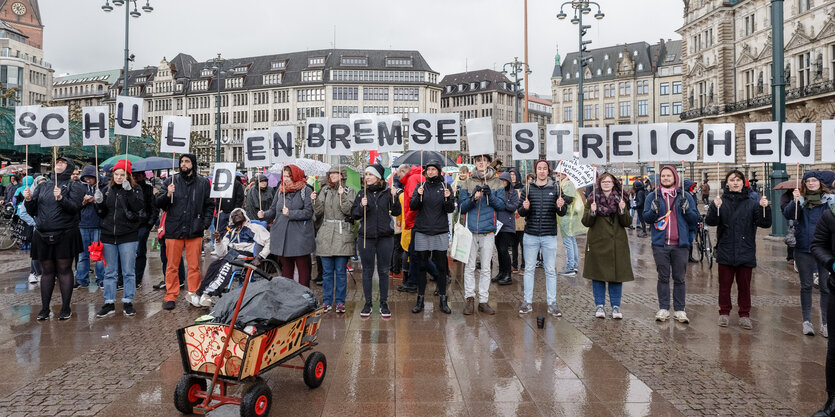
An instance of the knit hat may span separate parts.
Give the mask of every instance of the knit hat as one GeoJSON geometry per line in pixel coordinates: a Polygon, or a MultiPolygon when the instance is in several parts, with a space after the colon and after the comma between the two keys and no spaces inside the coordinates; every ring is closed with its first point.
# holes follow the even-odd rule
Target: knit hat
{"type": "Polygon", "coordinates": [[[112,172],[118,169],[122,169],[126,171],[126,173],[130,174],[132,165],[131,162],[127,159],[120,159],[112,168],[111,172],[112,172]]]}
{"type": "Polygon", "coordinates": [[[367,166],[365,171],[366,173],[370,173],[380,179],[383,179],[384,173],[385,172],[383,167],[379,164],[372,164],[368,166],[367,166]]]}

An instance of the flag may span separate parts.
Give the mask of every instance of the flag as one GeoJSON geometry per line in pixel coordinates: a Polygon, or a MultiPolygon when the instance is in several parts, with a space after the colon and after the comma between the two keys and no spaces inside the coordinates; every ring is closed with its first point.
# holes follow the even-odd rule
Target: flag
{"type": "Polygon", "coordinates": [[[379,155],[380,154],[376,151],[372,150],[370,151],[369,152],[369,164],[373,164],[377,162],[377,159],[379,155]]]}
{"type": "Polygon", "coordinates": [[[456,164],[460,164],[459,165],[462,163],[462,159],[460,153],[457,157],[456,162],[456,164]]]}

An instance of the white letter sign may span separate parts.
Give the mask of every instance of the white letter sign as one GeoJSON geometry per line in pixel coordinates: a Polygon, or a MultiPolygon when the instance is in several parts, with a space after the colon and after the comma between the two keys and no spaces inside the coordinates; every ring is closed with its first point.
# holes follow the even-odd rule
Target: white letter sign
{"type": "Polygon", "coordinates": [[[189,152],[190,144],[191,118],[186,116],[178,116],[164,115],[162,119],[162,124],[160,148],[160,152],[166,152],[183,154],[189,152]]]}
{"type": "Polygon", "coordinates": [[[512,155],[512,160],[535,160],[539,159],[539,142],[537,134],[538,132],[538,123],[516,123],[512,124],[512,135],[511,139],[512,155]]]}

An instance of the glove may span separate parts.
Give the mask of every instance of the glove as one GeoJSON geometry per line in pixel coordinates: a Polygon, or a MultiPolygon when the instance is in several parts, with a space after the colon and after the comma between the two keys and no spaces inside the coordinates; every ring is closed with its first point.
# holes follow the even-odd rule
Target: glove
{"type": "Polygon", "coordinates": [[[485,196],[489,196],[491,192],[491,190],[488,186],[484,186],[481,190],[482,194],[485,196]]]}
{"type": "Polygon", "coordinates": [[[129,181],[127,180],[125,180],[122,184],[123,189],[127,191],[130,191],[132,188],[129,181]]]}
{"type": "Polygon", "coordinates": [[[94,194],[94,199],[97,204],[101,204],[103,201],[103,195],[100,189],[96,189],[95,193],[94,194]]]}
{"type": "Polygon", "coordinates": [[[688,211],[689,207],[689,201],[684,197],[683,196],[680,202],[680,207],[682,211],[683,212],[684,212],[688,211]]]}
{"type": "Polygon", "coordinates": [[[473,193],[474,194],[480,192],[484,191],[483,190],[481,185],[478,185],[474,188],[473,193]]]}
{"type": "Polygon", "coordinates": [[[660,209],[659,204],[657,199],[653,199],[651,203],[651,210],[655,212],[656,214],[658,213],[660,209]]]}

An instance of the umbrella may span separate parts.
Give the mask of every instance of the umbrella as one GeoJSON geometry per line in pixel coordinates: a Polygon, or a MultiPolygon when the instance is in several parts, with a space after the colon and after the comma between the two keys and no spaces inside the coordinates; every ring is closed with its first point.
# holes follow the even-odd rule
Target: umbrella
{"type": "Polygon", "coordinates": [[[129,154],[119,154],[121,155],[116,155],[105,160],[100,162],[99,166],[102,167],[106,165],[115,165],[118,161],[123,159],[127,159],[133,164],[137,162],[141,161],[145,158],[129,154]]]}
{"type": "Polygon", "coordinates": [[[0,170],[0,175],[4,175],[21,171],[27,170],[32,168],[28,166],[23,164],[12,164],[14,165],[9,165],[1,169],[0,170]]]}
{"type": "Polygon", "coordinates": [[[137,171],[148,171],[178,168],[179,166],[178,161],[174,160],[171,158],[152,156],[136,162],[131,161],[132,163],[132,170],[137,171]]]}
{"type": "Polygon", "coordinates": [[[402,164],[415,165],[421,166],[421,162],[425,163],[428,161],[433,159],[441,161],[442,167],[449,166],[457,167],[458,165],[451,159],[440,152],[432,151],[409,151],[398,157],[392,164],[396,167],[402,164]],[[423,154],[421,161],[421,153],[423,154]]]}
{"type": "MultiPolygon", "coordinates": [[[[292,164],[297,166],[303,170],[306,176],[324,176],[331,167],[330,164],[323,162],[305,158],[297,158],[292,164]]],[[[284,166],[289,164],[275,163],[269,170],[269,171],[280,175],[284,166]]]]}
{"type": "Polygon", "coordinates": [[[785,181],[778,184],[773,188],[776,190],[792,190],[796,188],[799,188],[799,180],[797,179],[793,179],[791,180],[785,181]]]}

